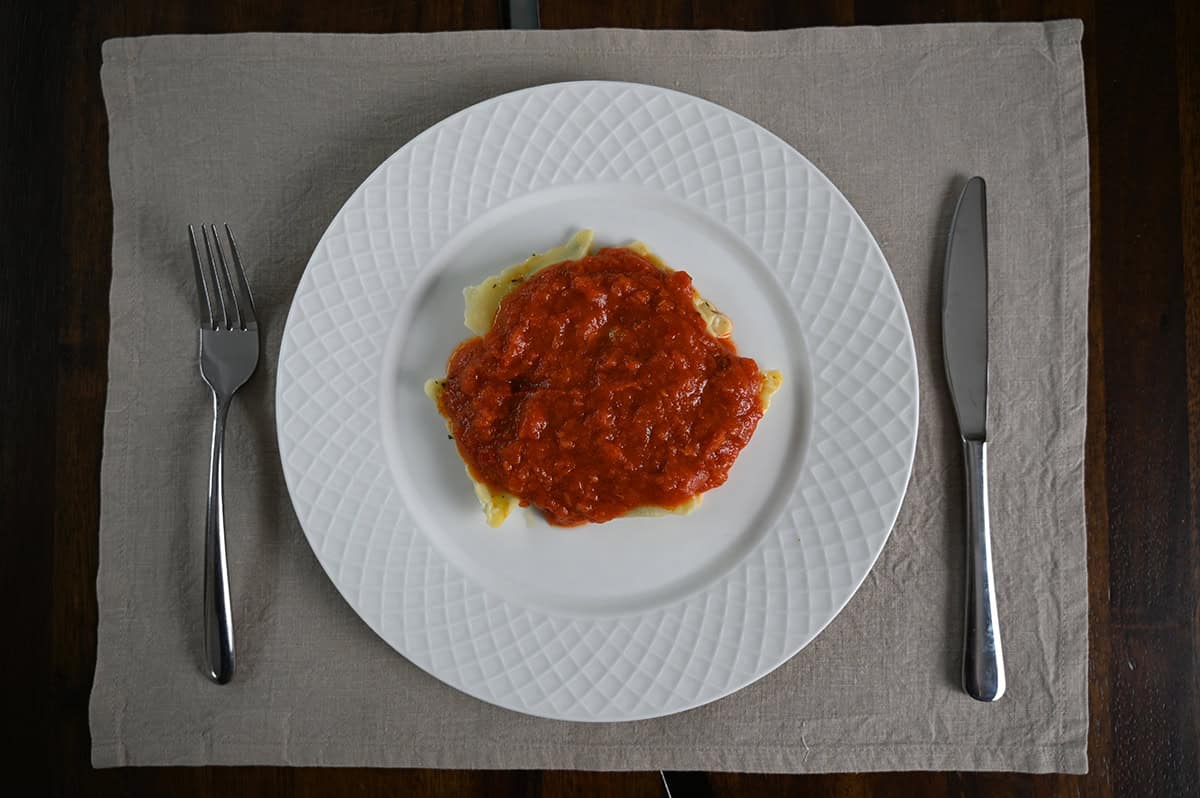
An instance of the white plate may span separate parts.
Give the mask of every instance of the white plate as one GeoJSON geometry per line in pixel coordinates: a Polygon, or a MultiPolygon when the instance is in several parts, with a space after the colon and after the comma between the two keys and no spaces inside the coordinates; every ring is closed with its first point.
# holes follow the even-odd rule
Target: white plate
{"type": "Polygon", "coordinates": [[[534,87],[479,103],[428,129],[389,158],[356,190],[325,232],[300,281],[283,336],[276,399],[280,452],[292,501],[313,549],[343,596],[381,637],[422,669],[473,696],[522,712],[569,720],[614,721],[666,715],[717,699],[769,673],[807,644],[845,605],[879,555],[895,519],[911,471],[917,424],[917,378],[912,336],[898,290],[879,248],[853,208],[816,168],[781,140],[737,114],[706,101],[657,87],[609,82],[576,82],[534,87]],[[462,324],[462,288],[587,226],[603,245],[642,239],[668,263],[691,272],[697,287],[733,319],[739,351],[785,374],[784,386],[724,484],[692,516],[622,520],[570,529],[551,528],[533,511],[518,512],[499,530],[488,529],[443,422],[421,390],[425,378],[443,375],[447,356],[469,333],[462,324]]]}

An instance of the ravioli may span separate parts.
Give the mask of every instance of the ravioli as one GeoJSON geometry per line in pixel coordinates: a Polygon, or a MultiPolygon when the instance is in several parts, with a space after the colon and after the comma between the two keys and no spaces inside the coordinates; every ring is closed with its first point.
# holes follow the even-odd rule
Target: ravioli
{"type": "MultiPolygon", "coordinates": [[[[488,333],[505,298],[538,273],[560,263],[578,261],[590,255],[594,236],[592,230],[581,230],[561,245],[503,270],[478,284],[464,289],[464,324],[476,335],[483,336],[488,333]]],[[[521,502],[519,496],[491,486],[476,476],[467,464],[466,471],[472,483],[488,524],[493,527],[499,526],[521,502]]],[[[727,339],[732,335],[733,323],[692,287],[690,303],[703,320],[707,334],[716,339],[727,339]]],[[[668,507],[653,505],[635,507],[620,514],[628,516],[661,516],[669,513],[688,514],[701,505],[702,490],[668,507]]],[[[759,372],[761,386],[758,391],[762,414],[766,412],[772,396],[782,384],[782,374],[777,371],[759,372]]],[[[446,420],[448,428],[453,435],[453,425],[441,404],[446,382],[435,379],[426,381],[425,391],[446,420]]],[[[636,254],[667,275],[675,273],[640,242],[636,242],[623,248],[636,254]]],[[[647,274],[654,274],[654,270],[642,265],[647,274]]],[[[732,351],[732,343],[726,345],[732,351]]]]}

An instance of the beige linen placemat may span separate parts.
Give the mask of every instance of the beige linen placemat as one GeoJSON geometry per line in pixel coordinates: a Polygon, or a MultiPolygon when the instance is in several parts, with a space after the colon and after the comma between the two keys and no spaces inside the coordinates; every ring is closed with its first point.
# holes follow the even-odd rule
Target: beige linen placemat
{"type": "Polygon", "coordinates": [[[1083,495],[1088,247],[1088,174],[1080,23],[1071,23],[824,29],[768,33],[615,31],[450,33],[421,35],[248,35],[122,39],[105,43],[102,78],[109,114],[114,227],[109,388],[102,472],[98,660],[90,708],[95,765],[223,764],[785,771],[961,769],[1083,772],[1087,764],[1087,600],[1083,495]],[[920,433],[912,482],[890,542],[857,596],[817,640],[776,672],[731,697],[674,717],[615,725],[571,724],[524,716],[471,699],[423,673],[377,638],[336,593],[298,527],[283,482],[273,428],[277,347],[289,302],[310,252],[341,203],[377,164],[425,127],[479,100],[524,86],[573,79],[610,79],[653,83],[706,97],[758,121],[803,152],[841,188],[876,236],[893,269],[913,324],[920,369],[920,433]],[[1009,673],[1009,693],[996,705],[975,704],[958,689],[963,562],[960,454],[942,372],[938,302],[942,255],[953,200],[965,176],[978,173],[989,182],[991,259],[991,500],[998,587],[1009,673]],[[193,289],[185,225],[225,219],[236,225],[263,320],[263,359],[230,416],[226,479],[239,672],[229,686],[214,686],[200,673],[202,538],[211,410],[196,367],[193,289]]]}

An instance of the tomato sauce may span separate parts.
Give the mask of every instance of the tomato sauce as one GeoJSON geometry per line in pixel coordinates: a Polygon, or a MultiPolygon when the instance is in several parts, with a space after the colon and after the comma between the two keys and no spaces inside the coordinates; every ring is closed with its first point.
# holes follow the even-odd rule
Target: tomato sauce
{"type": "Polygon", "coordinates": [[[640,506],[674,507],[725,482],[733,462],[750,439],[762,415],[762,378],[755,360],[738,356],[731,340],[713,338],[693,303],[692,279],[685,271],[665,272],[640,255],[625,248],[609,248],[585,258],[552,266],[529,278],[503,300],[488,334],[465,341],[451,355],[439,405],[450,423],[459,452],[477,479],[539,508],[553,525],[568,526],[607,521],[640,506]]]}

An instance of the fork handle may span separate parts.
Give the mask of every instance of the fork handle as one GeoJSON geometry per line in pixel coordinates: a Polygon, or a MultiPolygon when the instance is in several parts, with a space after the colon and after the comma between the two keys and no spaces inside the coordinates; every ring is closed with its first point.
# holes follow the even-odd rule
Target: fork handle
{"type": "Polygon", "coordinates": [[[225,684],[231,679],[234,669],[234,645],[232,615],[226,549],[223,490],[224,452],[225,426],[232,397],[220,397],[214,392],[214,417],[210,464],[210,478],[206,517],[204,611],[206,673],[216,684],[225,684]]]}
{"type": "Polygon", "coordinates": [[[967,520],[966,606],[964,632],[963,685],[966,692],[976,700],[989,702],[997,700],[1004,694],[1006,683],[992,562],[988,501],[986,441],[963,440],[965,472],[967,520]]]}

